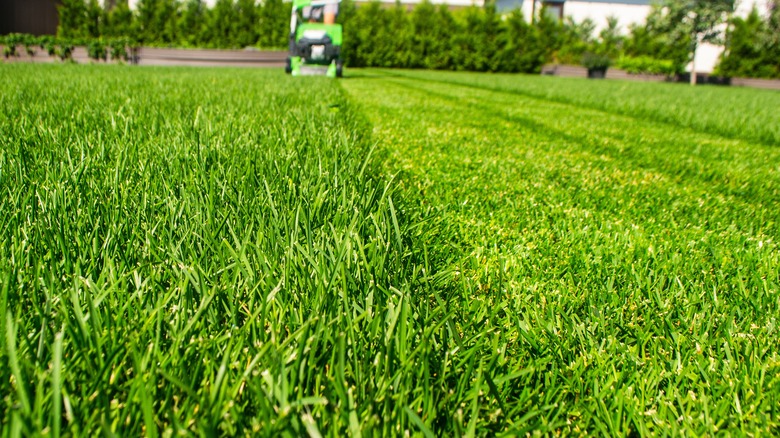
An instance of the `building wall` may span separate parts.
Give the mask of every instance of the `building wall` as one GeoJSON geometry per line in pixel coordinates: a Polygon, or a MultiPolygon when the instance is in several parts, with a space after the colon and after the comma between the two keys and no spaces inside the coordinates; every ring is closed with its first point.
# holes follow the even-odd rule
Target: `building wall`
{"type": "MultiPolygon", "coordinates": [[[[484,4],[484,0],[427,0],[431,3],[435,5],[445,4],[451,7],[458,8],[464,7],[475,6],[482,7],[484,4]]],[[[424,1],[422,0],[400,0],[400,3],[407,5],[415,5],[424,1]]],[[[378,0],[385,3],[395,4],[395,0],[378,0]]],[[[365,2],[367,3],[372,0],[354,0],[357,2],[365,2]]]]}
{"type": "Polygon", "coordinates": [[[614,16],[618,18],[622,31],[627,33],[629,24],[643,23],[650,10],[651,0],[591,0],[587,1],[573,0],[553,0],[549,1],[535,0],[536,6],[533,0],[497,0],[496,4],[499,11],[506,12],[519,8],[529,21],[534,9],[538,15],[545,3],[562,7],[564,17],[570,17],[577,23],[589,18],[595,23],[597,32],[607,25],[606,17],[614,16]]]}
{"type": "MultiPolygon", "coordinates": [[[[131,9],[135,9],[136,6],[139,1],[140,0],[128,0],[128,4],[131,9]]],[[[203,3],[209,7],[213,7],[216,2],[216,0],[203,0],[203,3]]],[[[107,1],[105,0],[100,0],[103,1],[107,1]]]]}
{"type": "Polygon", "coordinates": [[[596,34],[607,26],[607,18],[612,17],[617,17],[621,33],[628,34],[630,24],[640,24],[644,22],[651,9],[649,1],[629,3],[625,2],[567,1],[564,5],[564,15],[571,18],[576,22],[581,22],[588,18],[596,24],[596,34]]]}

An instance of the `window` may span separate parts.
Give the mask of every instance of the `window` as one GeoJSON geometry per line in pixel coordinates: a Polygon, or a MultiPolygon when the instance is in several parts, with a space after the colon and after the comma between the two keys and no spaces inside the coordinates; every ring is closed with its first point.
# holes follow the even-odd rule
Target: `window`
{"type": "Polygon", "coordinates": [[[564,1],[542,1],[543,9],[545,12],[546,16],[555,20],[563,20],[564,1]]]}

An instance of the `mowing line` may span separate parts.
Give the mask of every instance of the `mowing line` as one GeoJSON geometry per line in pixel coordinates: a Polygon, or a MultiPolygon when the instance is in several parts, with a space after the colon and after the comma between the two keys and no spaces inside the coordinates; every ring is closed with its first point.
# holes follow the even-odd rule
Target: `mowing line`
{"type": "MultiPolygon", "coordinates": [[[[730,130],[718,126],[715,121],[700,127],[685,123],[676,118],[673,111],[664,116],[663,112],[648,110],[643,111],[639,114],[632,114],[626,110],[614,109],[605,104],[587,103],[561,95],[535,93],[514,87],[508,88],[497,85],[491,85],[474,82],[466,82],[467,78],[456,78],[458,73],[448,72],[439,72],[443,75],[449,75],[450,79],[439,79],[418,71],[398,70],[377,70],[388,76],[402,77],[426,83],[439,83],[447,85],[509,93],[523,96],[530,99],[552,102],[575,107],[596,110],[644,121],[649,117],[658,123],[670,125],[677,129],[684,129],[699,133],[719,136],[723,138],[738,140],[747,138],[764,146],[772,147],[780,146],[780,130],[772,128],[773,121],[765,121],[770,126],[764,126],[762,131],[758,133],[740,130],[730,130]]],[[[719,89],[719,91],[738,93],[742,92],[765,93],[771,97],[772,93],[763,90],[719,89]]],[[[511,80],[525,77],[521,75],[508,75],[496,74],[491,76],[498,78],[511,80]]],[[[555,86],[554,80],[569,83],[568,78],[542,78],[550,81],[549,87],[555,86]]],[[[592,86],[594,82],[588,82],[583,79],[576,79],[582,82],[582,87],[592,86]]],[[[642,86],[642,83],[626,82],[626,86],[642,86]]],[[[662,84],[673,87],[683,87],[679,84],[662,84]]],[[[704,107],[701,111],[705,113],[711,109],[704,107]]],[[[775,120],[776,126],[780,124],[780,120],[775,120]]],[[[534,80],[540,78],[529,77],[534,80]]],[[[611,81],[606,84],[613,85],[611,81]]]]}

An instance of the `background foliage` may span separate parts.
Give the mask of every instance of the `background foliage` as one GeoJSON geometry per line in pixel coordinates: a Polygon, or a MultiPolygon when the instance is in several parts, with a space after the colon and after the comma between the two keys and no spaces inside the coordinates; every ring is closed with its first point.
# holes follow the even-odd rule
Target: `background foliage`
{"type": "MultiPolygon", "coordinates": [[[[767,11],[754,10],[747,18],[730,17],[725,28],[716,25],[728,17],[734,5],[729,1],[681,3],[669,0],[655,5],[644,23],[630,26],[627,33],[621,31],[617,18],[609,17],[606,23],[596,23],[588,19],[576,23],[569,18],[559,21],[540,10],[537,20],[529,20],[518,10],[500,13],[489,0],[485,6],[453,10],[424,1],[409,9],[407,5],[384,6],[377,2],[356,6],[353,0],[343,0],[339,19],[345,28],[344,54],[346,63],[353,67],[391,67],[500,72],[539,72],[544,63],[615,65],[630,72],[673,75],[684,72],[697,45],[703,41],[725,45],[724,55],[715,73],[724,76],[780,78],[780,8],[777,0],[771,2],[767,11]],[[603,29],[596,33],[597,24],[603,24],[603,29]]],[[[135,11],[130,10],[127,0],[117,0],[111,8],[103,8],[97,0],[63,0],[59,6],[60,20],[58,35],[73,44],[94,44],[93,39],[127,38],[130,44],[177,47],[232,48],[252,47],[287,48],[290,5],[280,0],[218,0],[212,8],[202,0],[140,0],[135,11]]],[[[7,37],[0,38],[0,44],[20,40],[7,37]]],[[[6,56],[19,54],[13,49],[6,49],[6,56]]]]}
{"type": "Polygon", "coordinates": [[[201,47],[212,48],[235,48],[251,46],[270,48],[286,47],[289,22],[289,7],[280,0],[267,0],[260,2],[253,0],[218,0],[211,8],[202,0],[139,0],[134,12],[130,10],[127,0],[119,0],[113,7],[103,8],[94,0],[64,0],[59,7],[60,17],[58,36],[69,38],[93,38],[103,36],[128,36],[145,45],[154,46],[201,47]]]}
{"type": "Polygon", "coordinates": [[[770,6],[770,12],[764,20],[755,8],[747,18],[735,17],[731,23],[731,30],[727,37],[725,45],[726,51],[716,73],[728,76],[745,76],[767,78],[780,78],[780,2],[774,1],[770,6]]]}

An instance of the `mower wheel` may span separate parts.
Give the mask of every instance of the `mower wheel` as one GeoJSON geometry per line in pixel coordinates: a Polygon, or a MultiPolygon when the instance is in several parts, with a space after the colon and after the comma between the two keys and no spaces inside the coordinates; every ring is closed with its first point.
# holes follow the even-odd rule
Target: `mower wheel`
{"type": "Polygon", "coordinates": [[[291,57],[290,59],[289,55],[286,59],[285,72],[285,73],[290,74],[292,73],[291,57]]]}
{"type": "Polygon", "coordinates": [[[342,78],[343,76],[343,65],[341,61],[339,60],[337,61],[336,62],[336,77],[338,78],[342,78]]]}

